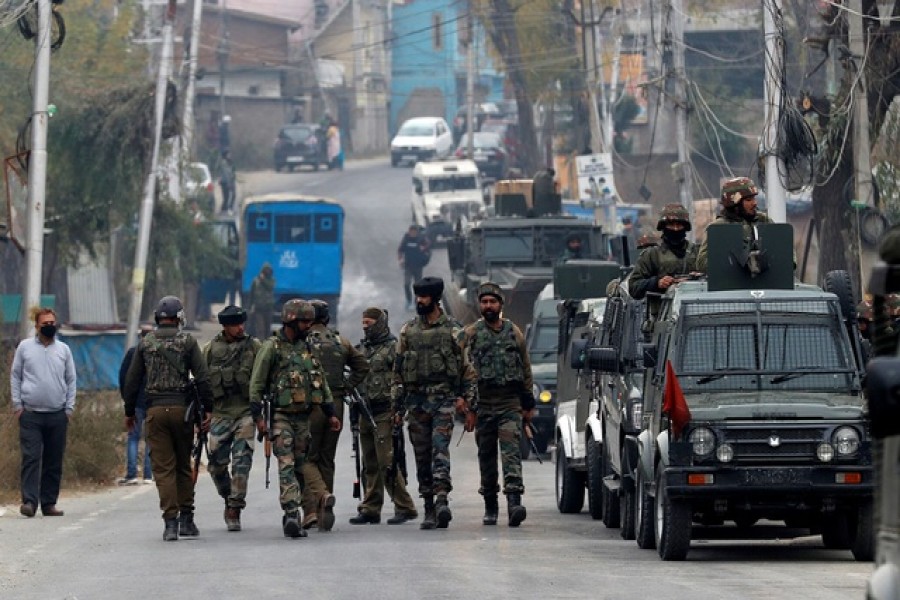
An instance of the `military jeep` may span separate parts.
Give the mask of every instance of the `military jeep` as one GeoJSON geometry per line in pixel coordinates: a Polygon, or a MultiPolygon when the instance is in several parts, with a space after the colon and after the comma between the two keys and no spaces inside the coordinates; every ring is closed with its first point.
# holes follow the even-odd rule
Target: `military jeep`
{"type": "Polygon", "coordinates": [[[750,527],[760,519],[784,521],[787,525],[820,533],[826,548],[850,549],[857,560],[873,559],[873,473],[865,397],[860,383],[863,366],[848,276],[844,271],[827,274],[824,288],[794,282],[789,261],[774,259],[791,255],[790,226],[772,224],[758,227],[762,245],[770,255],[741,260],[741,226],[723,226],[708,230],[711,261],[708,280],[681,282],[663,294],[650,345],[644,352],[644,427],[639,436],[634,500],[636,540],[641,548],[656,548],[662,560],[683,560],[689,552],[693,523],[715,526],[731,520],[741,529],[750,527]],[[727,242],[725,250],[714,239],[717,235],[727,242]]]}

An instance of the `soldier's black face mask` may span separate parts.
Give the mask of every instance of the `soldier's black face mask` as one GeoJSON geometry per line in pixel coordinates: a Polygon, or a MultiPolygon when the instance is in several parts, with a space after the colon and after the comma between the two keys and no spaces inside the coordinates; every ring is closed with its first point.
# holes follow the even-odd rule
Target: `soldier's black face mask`
{"type": "Polygon", "coordinates": [[[681,246],[684,242],[687,234],[686,230],[674,230],[666,228],[662,233],[662,237],[669,246],[681,246]]]}

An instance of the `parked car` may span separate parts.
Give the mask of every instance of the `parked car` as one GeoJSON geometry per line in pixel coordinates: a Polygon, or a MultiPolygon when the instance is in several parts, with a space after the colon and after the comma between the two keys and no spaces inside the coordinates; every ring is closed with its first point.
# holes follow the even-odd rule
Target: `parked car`
{"type": "Polygon", "coordinates": [[[319,166],[327,163],[323,140],[324,136],[319,126],[315,124],[302,123],[286,124],[280,129],[274,144],[274,168],[276,172],[286,167],[291,172],[296,166],[305,165],[312,166],[313,170],[318,170],[319,166]]]}
{"type": "Polygon", "coordinates": [[[185,198],[188,203],[196,201],[200,207],[212,212],[214,208],[214,194],[215,184],[209,168],[205,163],[193,162],[188,164],[184,172],[184,182],[185,198]]]}
{"type": "Polygon", "coordinates": [[[403,162],[414,164],[418,161],[449,156],[452,151],[452,136],[449,127],[444,119],[439,117],[417,117],[404,122],[391,142],[391,164],[394,168],[403,162]]]}
{"type": "Polygon", "coordinates": [[[480,132],[494,132],[499,134],[504,147],[507,152],[507,168],[518,168],[520,164],[521,151],[520,150],[521,145],[518,120],[507,118],[498,119],[490,118],[485,121],[481,126],[480,132]]]}
{"type": "MultiPolygon", "coordinates": [[[[495,180],[503,178],[506,172],[507,152],[498,133],[492,132],[477,132],[472,135],[473,147],[473,156],[469,157],[475,162],[479,170],[484,176],[495,180]]],[[[465,134],[460,141],[455,153],[456,158],[467,158],[469,136],[465,134]]]]}
{"type": "MultiPolygon", "coordinates": [[[[474,104],[475,113],[474,116],[475,123],[474,130],[479,132],[484,121],[491,117],[498,118],[501,114],[500,110],[496,104],[491,102],[484,102],[474,104]]],[[[458,109],[453,121],[453,137],[454,143],[458,143],[462,136],[467,130],[467,114],[468,106],[464,104],[458,109]]]]}

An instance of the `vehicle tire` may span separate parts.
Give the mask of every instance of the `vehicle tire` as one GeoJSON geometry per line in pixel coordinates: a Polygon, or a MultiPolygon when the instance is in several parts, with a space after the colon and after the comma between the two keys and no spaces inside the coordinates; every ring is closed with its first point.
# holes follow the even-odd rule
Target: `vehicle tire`
{"type": "Polygon", "coordinates": [[[588,433],[586,457],[587,463],[587,482],[588,504],[589,512],[593,520],[601,519],[603,515],[603,503],[604,493],[603,476],[601,460],[602,449],[600,444],[594,440],[592,435],[588,433]]]}
{"type": "Polygon", "coordinates": [[[635,539],[640,549],[654,549],[656,544],[655,531],[655,518],[653,512],[653,499],[647,494],[640,468],[637,468],[635,476],[635,492],[633,496],[634,501],[635,539]]]}
{"type": "Polygon", "coordinates": [[[602,484],[603,478],[613,473],[607,445],[603,443],[602,448],[602,466],[601,489],[603,513],[602,518],[604,525],[608,528],[618,528],[620,523],[620,507],[618,495],[610,490],[602,484]]]}
{"type": "Polygon", "coordinates": [[[861,239],[869,247],[877,247],[881,240],[886,230],[890,227],[890,223],[886,217],[879,210],[868,207],[859,215],[860,222],[859,225],[859,231],[861,239]]]}
{"type": "Polygon", "coordinates": [[[276,162],[275,164],[274,162],[274,170],[276,173],[281,171],[281,170],[283,167],[283,165],[276,162]]]}
{"type": "Polygon", "coordinates": [[[570,468],[563,449],[561,445],[557,447],[556,456],[555,482],[557,506],[561,513],[565,514],[580,513],[584,503],[585,481],[584,473],[576,471],[570,468]]]}
{"type": "Polygon", "coordinates": [[[874,504],[868,501],[858,508],[855,520],[855,534],[850,549],[856,561],[863,562],[873,561],[875,556],[874,504]]]}
{"type": "Polygon", "coordinates": [[[632,540],[636,538],[636,522],[635,524],[636,508],[635,491],[628,486],[623,486],[622,492],[619,496],[620,504],[620,534],[623,540],[632,540]]]}
{"type": "Polygon", "coordinates": [[[853,537],[851,520],[846,512],[841,511],[834,514],[821,521],[821,533],[824,546],[829,549],[838,549],[843,550],[850,549],[853,541],[853,537]]]}
{"type": "Polygon", "coordinates": [[[293,173],[294,171],[295,165],[293,164],[288,164],[287,167],[288,172],[293,173]]]}
{"type": "Polygon", "coordinates": [[[666,491],[662,465],[657,468],[656,485],[655,510],[656,520],[656,542],[658,553],[661,559],[667,561],[679,561],[685,559],[689,550],[692,530],[692,518],[690,505],[683,501],[670,500],[666,491]]]}
{"type": "Polygon", "coordinates": [[[855,321],[856,317],[856,304],[853,299],[854,299],[852,283],[849,273],[843,270],[835,270],[825,274],[823,287],[825,291],[836,295],[845,322],[849,320],[855,321]]]}
{"type": "Polygon", "coordinates": [[[312,165],[312,169],[314,172],[319,171],[320,167],[319,163],[317,162],[312,165]]]}

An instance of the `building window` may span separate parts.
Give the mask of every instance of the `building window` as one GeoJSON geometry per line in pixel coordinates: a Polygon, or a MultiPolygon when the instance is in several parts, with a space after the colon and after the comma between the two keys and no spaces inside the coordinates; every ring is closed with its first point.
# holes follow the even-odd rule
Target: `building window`
{"type": "Polygon", "coordinates": [[[443,46],[443,34],[442,29],[443,21],[441,13],[435,13],[432,18],[433,40],[433,50],[441,50],[443,46]]]}

